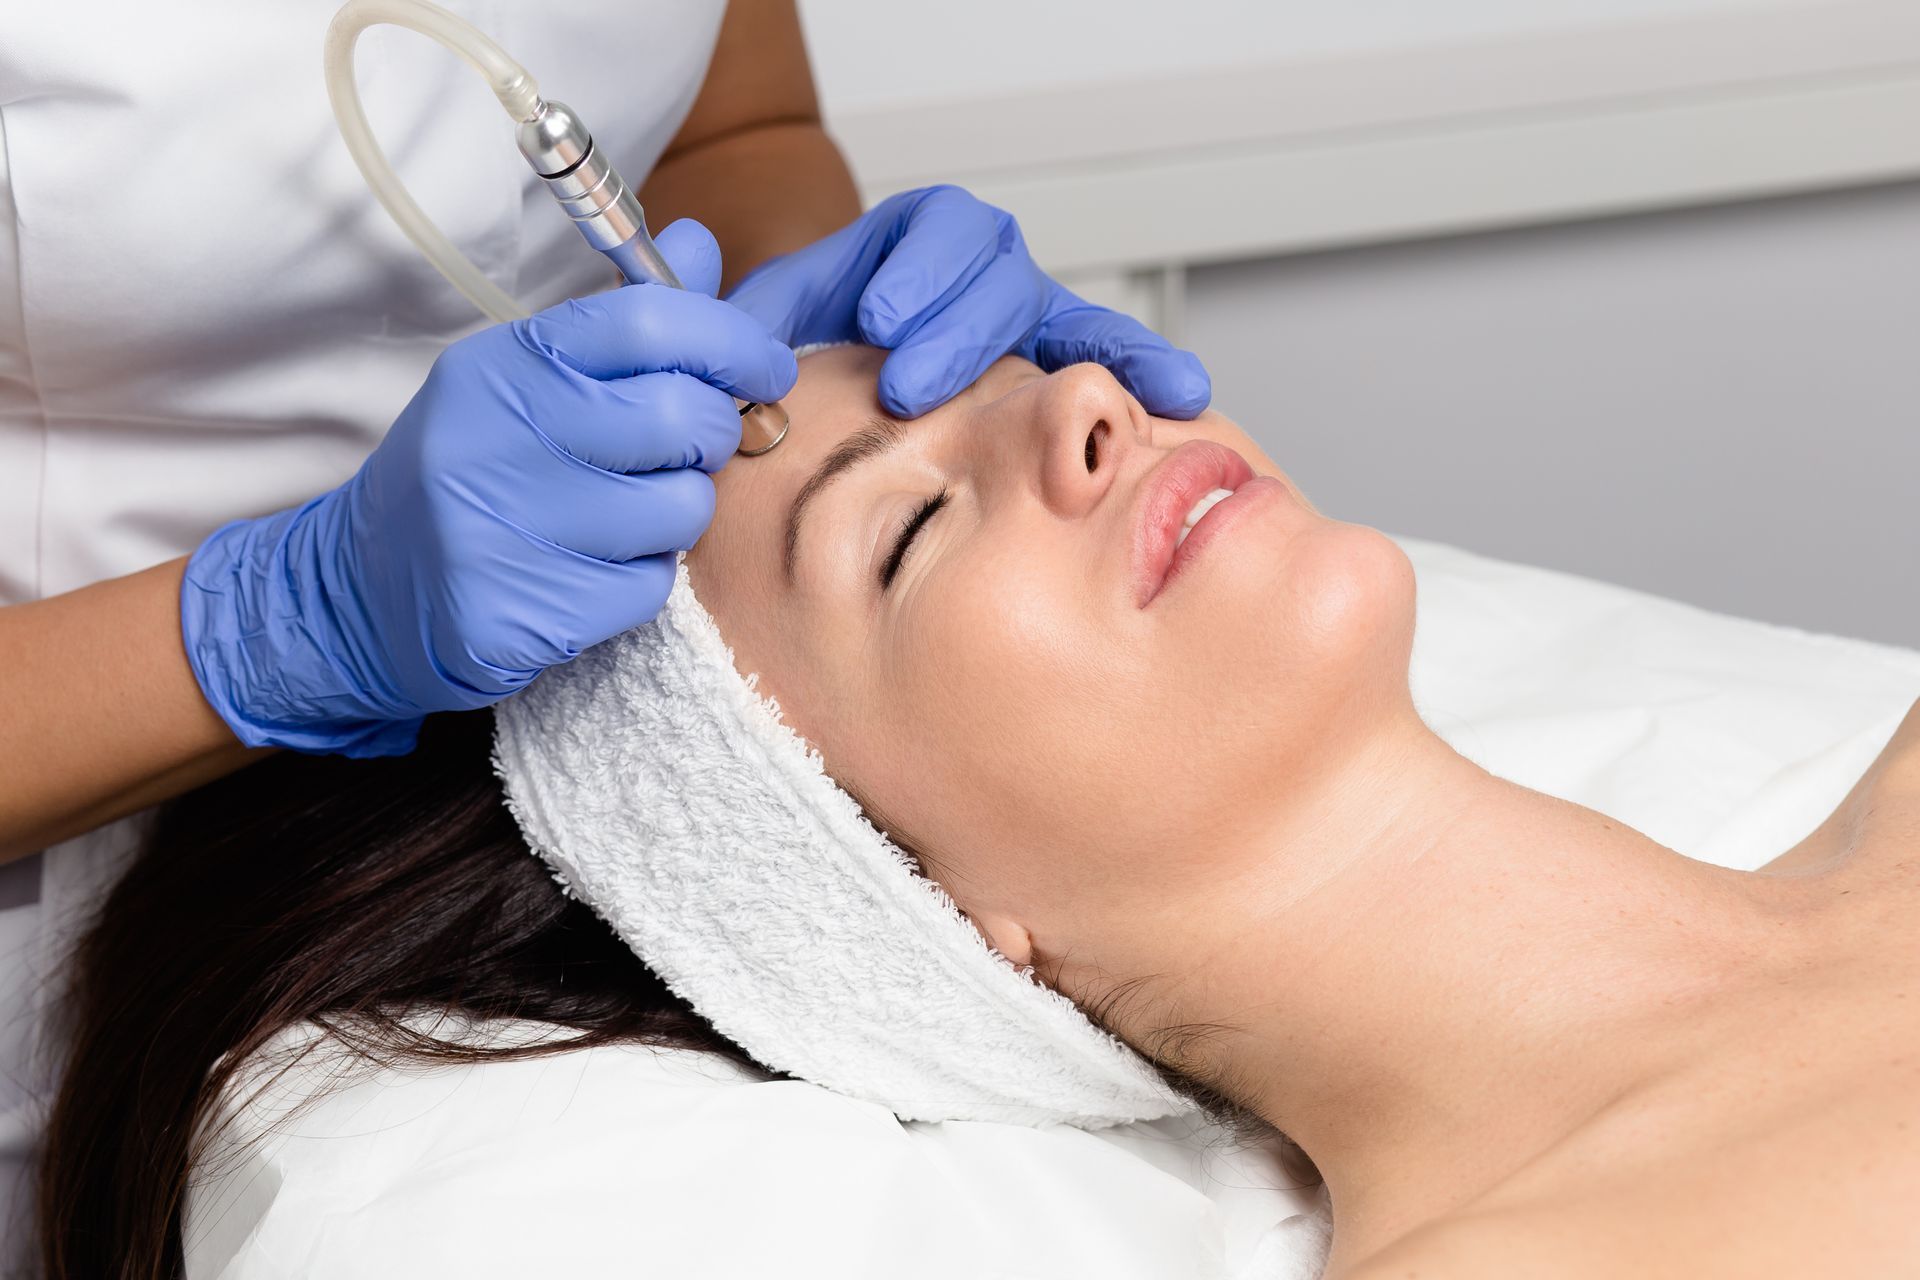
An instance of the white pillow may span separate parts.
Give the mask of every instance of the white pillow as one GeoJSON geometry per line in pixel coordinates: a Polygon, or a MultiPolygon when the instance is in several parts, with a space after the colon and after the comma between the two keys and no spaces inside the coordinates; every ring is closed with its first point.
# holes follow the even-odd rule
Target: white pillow
{"type": "MultiPolygon", "coordinates": [[[[186,1262],[190,1280],[452,1274],[473,1277],[667,1275],[941,1279],[945,1277],[1246,1280],[1317,1275],[1326,1251],[1324,1204],[1317,1192],[1286,1191],[1270,1151],[1233,1151],[1220,1135],[1180,1119],[1093,1133],[984,1123],[902,1124],[883,1110],[795,1082],[757,1082],[701,1054],[614,1047],[535,1061],[367,1076],[333,1088],[323,1060],[309,1060],[246,1114],[201,1171],[186,1208],[186,1262]],[[286,1107],[318,1092],[320,1101],[287,1120],[286,1107]]],[[[1621,588],[1402,538],[1420,578],[1413,691],[1424,716],[1459,749],[1500,775],[1608,812],[1678,850],[1730,867],[1755,868],[1799,840],[1826,816],[1883,746],[1920,690],[1920,653],[1728,618],[1621,588]]]]}

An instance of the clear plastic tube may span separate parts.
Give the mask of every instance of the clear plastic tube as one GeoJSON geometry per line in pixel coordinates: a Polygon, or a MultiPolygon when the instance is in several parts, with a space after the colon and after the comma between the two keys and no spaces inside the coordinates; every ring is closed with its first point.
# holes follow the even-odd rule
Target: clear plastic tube
{"type": "MultiPolygon", "coordinates": [[[[371,191],[415,246],[453,286],[496,323],[523,318],[530,312],[485,276],[446,237],[405,189],[373,133],[358,95],[354,64],[354,50],[360,34],[372,25],[393,24],[424,34],[455,52],[484,76],[508,115],[518,124],[549,118],[533,78],[495,42],[457,16],[427,0],[348,0],[333,18],[324,43],[326,88],[340,133],[371,191]]],[[[611,258],[627,278],[654,280],[678,288],[680,284],[646,232],[643,213],[629,193],[631,238],[615,246],[589,238],[588,242],[611,258]]],[[[778,402],[767,404],[741,403],[742,441],[738,452],[750,456],[767,452],[784,440],[790,419],[778,402]]],[[[579,217],[564,192],[557,194],[570,216],[579,217]]],[[[582,139],[590,139],[576,118],[567,113],[582,139]]],[[[609,165],[604,175],[625,185],[609,165]]],[[[538,170],[552,182],[560,177],[538,170]]]]}
{"type": "Polygon", "coordinates": [[[407,192],[375,138],[359,98],[354,70],[354,50],[359,35],[370,26],[389,23],[424,34],[457,53],[485,77],[502,106],[516,122],[532,118],[540,101],[535,80],[495,42],[452,13],[426,0],[348,0],[333,18],[325,40],[324,59],[327,90],[340,133],[371,191],[407,236],[448,281],[490,318],[500,323],[523,317],[530,313],[477,269],[445,236],[407,192]]]}

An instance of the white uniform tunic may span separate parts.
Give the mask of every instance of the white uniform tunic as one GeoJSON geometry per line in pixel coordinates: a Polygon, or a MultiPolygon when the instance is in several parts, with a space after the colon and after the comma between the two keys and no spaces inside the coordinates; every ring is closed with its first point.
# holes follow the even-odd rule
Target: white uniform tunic
{"type": "MultiPolygon", "coordinates": [[[[438,351],[483,321],[413,250],[368,193],[334,129],[321,72],[322,39],[338,0],[97,0],[83,9],[26,3],[0,5],[0,604],[49,596],[185,554],[221,522],[292,505],[349,477],[417,387],[438,351]]],[[[535,309],[608,282],[608,274],[514,151],[510,124],[478,76],[437,43],[392,27],[362,36],[357,63],[365,107],[397,171],[445,231],[491,278],[535,309]]],[[[441,0],[506,47],[551,95],[575,106],[631,182],[641,181],[686,116],[711,55],[724,0],[441,0]]],[[[0,1197],[16,1199],[35,1120],[28,1052],[33,1011],[50,997],[68,921],[95,899],[115,853],[132,839],[125,826],[50,851],[34,865],[0,868],[0,1197]]],[[[27,1235],[0,1222],[0,1276],[27,1235]]]]}

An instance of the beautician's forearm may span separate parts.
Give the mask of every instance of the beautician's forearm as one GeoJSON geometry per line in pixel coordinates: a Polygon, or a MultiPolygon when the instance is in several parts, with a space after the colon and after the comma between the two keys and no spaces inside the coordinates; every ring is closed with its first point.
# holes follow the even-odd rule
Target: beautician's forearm
{"type": "Polygon", "coordinates": [[[179,597],[185,558],[40,601],[0,608],[0,805],[0,862],[17,858],[193,788],[266,753],[245,748],[207,704],[185,656],[180,630],[179,597]]]}
{"type": "Polygon", "coordinates": [[[840,150],[817,121],[771,122],[724,136],[670,156],[656,167],[638,194],[655,231],[679,217],[694,217],[715,234],[723,253],[724,291],[761,262],[807,245],[856,218],[862,211],[854,181],[840,150]]]}
{"type": "Polygon", "coordinates": [[[683,122],[638,193],[655,230],[680,217],[694,217],[714,232],[723,253],[723,290],[767,259],[802,247],[856,218],[862,210],[844,158],[825,132],[796,0],[727,0],[705,77],[683,122]]]}

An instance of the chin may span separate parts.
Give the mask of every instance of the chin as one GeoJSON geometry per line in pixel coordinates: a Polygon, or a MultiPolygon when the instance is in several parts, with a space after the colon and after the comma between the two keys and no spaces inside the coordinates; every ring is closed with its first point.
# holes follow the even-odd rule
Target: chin
{"type": "Polygon", "coordinates": [[[1411,646],[1415,611],[1415,581],[1411,562],[1399,545],[1380,531],[1366,526],[1329,521],[1313,535],[1299,540],[1287,589],[1300,639],[1311,646],[1317,660],[1333,665],[1372,668],[1384,660],[1404,677],[1411,646]]]}
{"type": "Polygon", "coordinates": [[[1314,516],[1277,538],[1251,538],[1237,547],[1217,547],[1224,554],[1204,592],[1193,593],[1198,618],[1218,639],[1238,635],[1233,647],[1244,655],[1263,654],[1266,660],[1320,667],[1348,665],[1381,654],[1409,652],[1415,612],[1415,581],[1411,562],[1398,544],[1375,528],[1314,516]]]}
{"type": "Polygon", "coordinates": [[[1214,644],[1237,650],[1235,683],[1264,713],[1267,729],[1292,734],[1334,733],[1339,725],[1364,722],[1410,702],[1408,674],[1415,615],[1415,581],[1411,562],[1394,540],[1367,526],[1317,519],[1267,557],[1247,557],[1222,584],[1232,601],[1221,599],[1220,629],[1234,639],[1214,644]]]}
{"type": "Polygon", "coordinates": [[[1363,739],[1412,711],[1407,672],[1414,621],[1415,584],[1411,563],[1398,545],[1376,529],[1314,517],[1277,538],[1250,541],[1214,563],[1202,589],[1188,592],[1173,650],[1163,658],[1154,698],[1139,720],[1151,727],[1162,787],[1156,804],[1177,822],[1169,841],[1237,821],[1252,794],[1270,794],[1281,780],[1305,781],[1336,758],[1339,744],[1363,739]]]}

